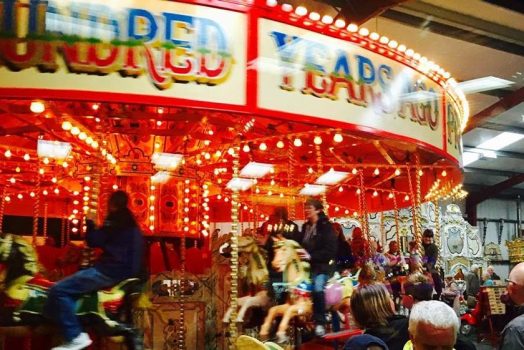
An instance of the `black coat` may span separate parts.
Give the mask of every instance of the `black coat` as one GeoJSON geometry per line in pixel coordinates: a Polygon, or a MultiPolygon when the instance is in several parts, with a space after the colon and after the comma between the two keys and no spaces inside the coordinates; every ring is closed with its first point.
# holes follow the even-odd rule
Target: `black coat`
{"type": "Polygon", "coordinates": [[[337,241],[337,237],[333,228],[332,224],[324,213],[320,213],[319,218],[316,224],[316,233],[307,243],[304,240],[306,228],[312,224],[308,222],[304,224],[297,240],[306,250],[311,257],[311,270],[312,274],[331,274],[334,272],[338,246],[337,241]]]}
{"type": "Polygon", "coordinates": [[[268,225],[274,225],[279,223],[265,221],[261,228],[264,233],[267,233],[267,238],[264,247],[267,253],[267,265],[268,271],[272,274],[277,274],[272,265],[275,253],[274,252],[274,242],[273,238],[277,237],[280,235],[286,239],[296,240],[299,233],[298,226],[297,224],[290,220],[288,220],[282,224],[283,227],[288,226],[288,230],[273,231],[269,232],[268,229],[268,225]]]}
{"type": "Polygon", "coordinates": [[[389,325],[366,329],[365,333],[375,336],[383,340],[387,345],[390,350],[402,350],[404,346],[409,339],[408,324],[408,319],[404,316],[398,315],[394,315],[394,316],[387,318],[388,324],[389,325]]]}

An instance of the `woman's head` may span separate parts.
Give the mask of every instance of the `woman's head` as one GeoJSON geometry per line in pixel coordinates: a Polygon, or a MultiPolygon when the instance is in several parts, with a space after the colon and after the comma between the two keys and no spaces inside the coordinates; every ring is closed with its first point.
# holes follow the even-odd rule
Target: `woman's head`
{"type": "Polygon", "coordinates": [[[389,244],[389,252],[392,253],[398,253],[399,251],[399,246],[397,242],[395,241],[390,241],[389,244]]]}
{"type": "Polygon", "coordinates": [[[387,318],[394,315],[394,306],[387,290],[383,284],[371,284],[362,286],[353,291],[350,302],[351,312],[356,323],[362,328],[369,328],[388,325],[387,318]]]}
{"type": "Polygon", "coordinates": [[[321,201],[315,198],[308,198],[306,201],[305,206],[305,210],[306,218],[309,219],[317,219],[319,214],[321,213],[323,209],[323,205],[321,201]]]}
{"type": "Polygon", "coordinates": [[[127,208],[129,200],[129,198],[126,192],[120,190],[112,193],[109,199],[108,207],[110,212],[114,212],[122,210],[127,208]]]}

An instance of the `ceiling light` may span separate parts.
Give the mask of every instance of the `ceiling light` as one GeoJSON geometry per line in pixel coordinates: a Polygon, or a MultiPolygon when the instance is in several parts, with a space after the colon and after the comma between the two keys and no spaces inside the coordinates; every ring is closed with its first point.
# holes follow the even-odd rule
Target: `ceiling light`
{"type": "Polygon", "coordinates": [[[322,23],[326,24],[330,25],[329,24],[333,23],[333,17],[332,17],[328,15],[324,15],[322,18],[322,23]]]}
{"type": "Polygon", "coordinates": [[[335,22],[335,26],[338,28],[344,28],[345,26],[345,21],[341,19],[337,19],[335,22]]]}
{"type": "Polygon", "coordinates": [[[322,138],[319,136],[315,136],[314,141],[315,144],[318,145],[322,144],[322,138]]]}
{"type": "Polygon", "coordinates": [[[366,28],[360,28],[358,33],[362,36],[366,36],[369,35],[369,30],[366,28]]]}
{"type": "Polygon", "coordinates": [[[71,122],[68,121],[64,121],[62,124],[62,129],[66,131],[67,131],[71,130],[72,126],[71,122]]]}
{"type": "Polygon", "coordinates": [[[515,83],[514,82],[507,80],[491,76],[483,77],[482,78],[474,79],[462,82],[457,84],[464,94],[470,94],[485,91],[505,88],[515,83]]]}
{"type": "Polygon", "coordinates": [[[463,166],[464,167],[476,161],[480,158],[480,154],[472,152],[464,152],[462,156],[462,160],[463,166]]]}
{"type": "Polygon", "coordinates": [[[276,145],[278,149],[279,148],[284,148],[284,142],[281,140],[279,140],[276,145]]]}
{"type": "Polygon", "coordinates": [[[163,184],[168,182],[170,177],[170,173],[165,171],[160,171],[155,174],[156,175],[151,176],[151,182],[154,183],[159,184],[163,184]]]}
{"type": "Polygon", "coordinates": [[[243,151],[247,153],[248,152],[250,152],[250,148],[249,145],[245,144],[243,147],[243,151]]]}
{"type": "Polygon", "coordinates": [[[320,20],[321,16],[316,12],[311,12],[309,15],[309,19],[313,20],[311,21],[316,21],[320,20]]]}
{"type": "Polygon", "coordinates": [[[151,161],[157,170],[171,171],[175,170],[182,161],[183,159],[183,154],[179,154],[165,153],[157,152],[152,154],[151,161]]]}
{"type": "Polygon", "coordinates": [[[296,138],[294,141],[294,145],[297,147],[303,146],[302,145],[302,140],[301,142],[300,138],[296,138]]]}
{"type": "Polygon", "coordinates": [[[40,113],[44,112],[45,108],[45,106],[43,102],[39,101],[32,101],[30,107],[31,112],[36,113],[40,113]]]}
{"type": "Polygon", "coordinates": [[[314,196],[319,195],[325,192],[327,188],[327,187],[323,185],[319,185],[305,184],[303,188],[301,189],[299,193],[300,195],[309,196],[314,196]]]}
{"type": "Polygon", "coordinates": [[[355,168],[352,169],[352,174],[355,175],[358,173],[358,170],[355,168]]]}
{"type": "Polygon", "coordinates": [[[345,172],[336,171],[332,169],[329,170],[329,171],[323,174],[317,179],[315,183],[317,184],[326,185],[333,185],[338,183],[344,180],[349,174],[345,172]]]}
{"type": "Polygon", "coordinates": [[[266,151],[267,149],[267,145],[263,142],[259,145],[259,149],[262,151],[266,151]]]}
{"type": "Polygon", "coordinates": [[[11,151],[9,149],[5,151],[4,155],[6,158],[10,158],[12,155],[11,151]]]}
{"type": "Polygon", "coordinates": [[[504,132],[480,144],[476,148],[496,151],[504,148],[513,143],[519,141],[524,138],[524,134],[521,134],[509,132],[504,132]]]}
{"type": "Polygon", "coordinates": [[[274,166],[273,164],[262,163],[254,162],[249,162],[240,172],[240,176],[248,178],[261,178],[270,173],[274,166]]]}
{"type": "Polygon", "coordinates": [[[70,131],[72,135],[76,136],[76,135],[80,134],[80,129],[77,127],[72,127],[70,131]]]}
{"type": "Polygon", "coordinates": [[[72,147],[70,143],[55,141],[42,140],[38,140],[37,147],[37,151],[38,157],[42,157],[63,160],[67,158],[72,149],[72,147]]]}
{"type": "Polygon", "coordinates": [[[233,178],[227,183],[226,187],[232,190],[240,191],[244,191],[250,188],[254,183],[255,182],[251,179],[237,178],[233,178]]]}

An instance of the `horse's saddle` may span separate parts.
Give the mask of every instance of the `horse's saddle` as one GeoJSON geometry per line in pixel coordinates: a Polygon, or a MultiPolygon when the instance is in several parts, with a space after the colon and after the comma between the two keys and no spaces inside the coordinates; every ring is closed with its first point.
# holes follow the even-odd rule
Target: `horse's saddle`
{"type": "MultiPolygon", "coordinates": [[[[42,277],[22,276],[14,281],[6,288],[5,293],[6,297],[3,306],[16,308],[18,313],[23,313],[38,314],[42,313],[47,297],[48,290],[54,285],[54,283],[42,277]]],[[[139,283],[139,279],[134,278],[125,280],[112,287],[82,296],[77,303],[77,314],[97,313],[98,314],[103,311],[106,313],[116,313],[125,300],[126,295],[129,291],[130,286],[135,285],[139,283]]]]}

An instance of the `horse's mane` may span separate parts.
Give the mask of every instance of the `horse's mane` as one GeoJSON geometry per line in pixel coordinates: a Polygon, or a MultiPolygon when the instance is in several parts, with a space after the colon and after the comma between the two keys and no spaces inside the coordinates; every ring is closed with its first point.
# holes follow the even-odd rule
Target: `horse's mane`
{"type": "MultiPolygon", "coordinates": [[[[303,248],[299,243],[293,240],[285,239],[274,242],[274,245],[276,249],[282,248],[284,247],[291,250],[292,254],[291,258],[288,262],[286,266],[286,271],[292,264],[296,267],[298,272],[302,274],[297,280],[289,283],[297,284],[305,280],[310,280],[310,264],[307,260],[302,260],[296,251],[303,248]]],[[[283,275],[286,275],[285,271],[283,275]]]]}

